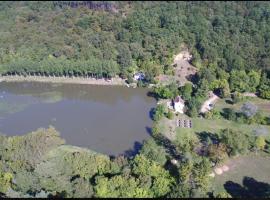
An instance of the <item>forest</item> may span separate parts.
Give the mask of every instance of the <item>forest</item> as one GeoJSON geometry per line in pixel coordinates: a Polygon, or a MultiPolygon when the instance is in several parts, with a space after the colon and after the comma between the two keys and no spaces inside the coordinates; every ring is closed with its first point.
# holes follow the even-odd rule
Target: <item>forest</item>
{"type": "Polygon", "coordinates": [[[173,56],[179,52],[181,44],[186,44],[193,55],[192,64],[200,70],[204,71],[205,78],[212,82],[215,77],[220,80],[214,83],[224,88],[227,80],[231,91],[259,92],[261,97],[270,98],[269,90],[270,36],[269,18],[270,14],[270,4],[265,2],[151,2],[62,2],[56,1],[54,2],[0,2],[0,14],[1,24],[0,71],[3,76],[8,74],[57,76],[112,77],[119,75],[124,78],[131,76],[137,71],[145,72],[147,82],[153,82],[156,75],[168,73],[171,69],[173,56]],[[260,85],[260,79],[264,80],[260,85]]]}

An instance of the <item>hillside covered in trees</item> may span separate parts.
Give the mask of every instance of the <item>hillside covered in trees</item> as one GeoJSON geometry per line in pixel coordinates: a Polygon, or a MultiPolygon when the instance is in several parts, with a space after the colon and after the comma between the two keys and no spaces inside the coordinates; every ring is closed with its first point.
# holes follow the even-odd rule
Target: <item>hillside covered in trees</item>
{"type": "Polygon", "coordinates": [[[140,70],[145,72],[147,81],[153,82],[156,75],[169,72],[171,67],[173,55],[179,52],[181,44],[186,44],[193,55],[192,64],[199,69],[204,69],[207,81],[212,81],[216,78],[229,80],[230,89],[234,91],[261,91],[263,97],[269,98],[269,91],[270,35],[270,4],[266,2],[93,2],[65,2],[56,1],[52,2],[1,2],[0,9],[1,28],[0,67],[2,74],[31,74],[39,75],[112,77],[116,75],[127,77],[136,71],[140,70]],[[260,85],[260,78],[264,80],[260,85]]]}
{"type": "MultiPolygon", "coordinates": [[[[149,140],[145,145],[141,152],[133,160],[122,156],[111,158],[105,155],[99,154],[90,150],[64,145],[64,140],[59,137],[59,134],[53,127],[46,129],[40,129],[34,132],[21,136],[10,137],[0,136],[0,197],[58,197],[104,197],[161,197],[171,195],[179,195],[177,192],[177,183],[178,175],[172,176],[169,171],[163,167],[166,161],[165,153],[164,149],[156,144],[153,140],[149,140]],[[161,153],[156,157],[157,161],[150,159],[157,149],[161,153]]],[[[208,187],[209,181],[207,175],[209,169],[209,160],[198,158],[192,172],[195,178],[196,190],[203,187],[208,187]],[[199,173],[200,167],[206,167],[204,172],[199,173]],[[204,186],[201,184],[208,184],[204,186]]],[[[188,184],[182,188],[183,195],[186,197],[190,195],[191,186],[188,184]]]]}

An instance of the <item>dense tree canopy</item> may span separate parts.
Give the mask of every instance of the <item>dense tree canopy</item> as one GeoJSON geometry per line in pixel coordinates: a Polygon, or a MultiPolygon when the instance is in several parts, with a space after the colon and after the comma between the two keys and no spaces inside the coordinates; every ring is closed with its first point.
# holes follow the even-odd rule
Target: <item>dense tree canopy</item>
{"type": "MultiPolygon", "coordinates": [[[[189,48],[194,56],[192,63],[200,69],[204,70],[202,77],[210,84],[217,77],[220,81],[229,80],[231,91],[255,91],[260,89],[260,95],[265,98],[269,98],[269,81],[260,82],[260,78],[263,74],[269,80],[270,28],[270,16],[269,12],[270,6],[269,2],[105,2],[101,3],[93,2],[84,3],[72,2],[1,2],[0,7],[1,26],[0,37],[1,42],[0,53],[0,65],[1,73],[34,74],[39,75],[112,77],[117,74],[125,76],[135,69],[144,70],[148,81],[153,82],[153,77],[170,69],[173,55],[179,52],[181,44],[185,43],[189,48]]],[[[220,87],[226,92],[228,88],[227,83],[219,82],[220,87]]]]}

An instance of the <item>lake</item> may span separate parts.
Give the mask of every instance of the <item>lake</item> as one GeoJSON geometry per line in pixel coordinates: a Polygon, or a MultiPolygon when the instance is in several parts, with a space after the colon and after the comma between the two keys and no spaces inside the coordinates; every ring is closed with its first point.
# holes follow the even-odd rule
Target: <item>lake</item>
{"type": "Polygon", "coordinates": [[[121,86],[102,86],[90,85],[68,84],[57,84],[33,82],[25,82],[21,83],[9,82],[0,82],[0,132],[8,136],[22,135],[35,130],[41,127],[46,128],[50,125],[54,126],[60,133],[61,137],[65,139],[67,144],[89,148],[95,151],[109,155],[130,154],[139,147],[143,140],[149,137],[149,129],[152,125],[152,121],[149,116],[150,110],[155,107],[156,101],[147,95],[148,90],[144,88],[129,88],[121,86]]]}

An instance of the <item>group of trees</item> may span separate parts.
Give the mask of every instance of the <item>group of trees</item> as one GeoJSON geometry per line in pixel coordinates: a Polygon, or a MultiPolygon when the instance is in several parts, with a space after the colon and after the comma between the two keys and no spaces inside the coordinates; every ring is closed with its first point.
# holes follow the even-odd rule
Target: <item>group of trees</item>
{"type": "Polygon", "coordinates": [[[250,152],[257,152],[262,151],[266,152],[269,147],[269,139],[265,135],[259,134],[247,133],[230,128],[226,128],[221,130],[215,134],[207,132],[200,133],[201,137],[203,135],[205,136],[200,138],[203,145],[204,154],[214,165],[218,165],[223,163],[230,157],[232,157],[240,155],[244,155],[250,152]]]}
{"type": "Polygon", "coordinates": [[[178,87],[176,83],[172,83],[166,86],[158,86],[154,87],[152,91],[156,96],[157,98],[162,99],[174,99],[178,94],[179,96],[179,91],[178,87]]]}
{"type": "Polygon", "coordinates": [[[109,78],[113,77],[119,73],[119,69],[116,62],[109,60],[98,60],[94,58],[94,57],[88,60],[81,60],[75,61],[63,59],[62,58],[58,59],[54,58],[55,57],[51,57],[46,60],[43,60],[38,62],[34,62],[29,60],[23,59],[18,59],[6,64],[4,64],[2,70],[8,69],[8,72],[4,73],[7,75],[22,75],[27,76],[25,75],[48,76],[64,76],[71,77],[75,76],[90,77],[94,77],[98,78],[103,77],[109,78]]]}
{"type": "Polygon", "coordinates": [[[164,161],[160,162],[149,159],[151,154],[150,151],[145,149],[144,153],[137,155],[133,160],[122,156],[110,159],[108,156],[96,153],[86,149],[63,145],[64,142],[54,128],[50,127],[49,129],[41,129],[23,136],[9,137],[1,136],[0,140],[1,144],[0,151],[0,191],[2,196],[13,197],[98,197],[161,197],[166,195],[171,189],[175,181],[170,175],[168,171],[163,167],[164,161]]]}
{"type": "MultiPolygon", "coordinates": [[[[108,156],[93,152],[93,151],[72,146],[64,145],[64,141],[59,137],[59,133],[52,127],[45,129],[41,129],[23,136],[17,136],[11,137],[1,136],[0,140],[1,144],[0,149],[0,191],[2,197],[112,197],[169,197],[173,196],[182,197],[186,197],[196,194],[191,194],[191,190],[195,192],[200,192],[206,195],[210,179],[208,175],[210,168],[209,160],[193,154],[182,161],[180,165],[175,166],[177,171],[170,162],[172,155],[168,152],[168,148],[163,145],[164,140],[153,138],[145,141],[139,154],[134,157],[129,158],[122,156],[110,158],[108,156]]],[[[177,151],[183,155],[193,148],[180,147],[185,144],[183,143],[176,143],[177,151]]],[[[190,138],[190,144],[197,138],[190,138]]],[[[185,137],[190,137],[188,133],[185,137]]]]}
{"type": "Polygon", "coordinates": [[[249,70],[251,71],[232,69],[229,73],[215,65],[211,65],[201,69],[197,75],[195,83],[200,87],[203,87],[202,84],[208,89],[213,91],[223,98],[225,97],[229,97],[231,93],[235,93],[236,92],[240,93],[247,92],[254,92],[252,93],[258,92],[260,97],[267,98],[267,94],[269,87],[269,78],[267,78],[267,73],[260,70],[249,70]]]}
{"type": "Polygon", "coordinates": [[[241,123],[253,124],[255,123],[265,125],[269,125],[270,123],[270,118],[261,112],[255,104],[248,102],[244,102],[246,103],[243,103],[239,111],[236,111],[232,108],[223,108],[221,112],[214,108],[210,111],[206,113],[204,113],[204,117],[208,119],[219,119],[223,117],[225,119],[241,123]]]}
{"type": "Polygon", "coordinates": [[[173,99],[177,96],[180,95],[185,101],[185,103],[188,109],[187,110],[187,114],[192,117],[198,116],[199,112],[202,102],[206,99],[209,89],[208,85],[205,83],[200,84],[193,86],[192,83],[187,82],[184,86],[180,87],[174,82],[164,86],[162,85],[155,86],[152,90],[153,95],[154,94],[157,99],[173,99]]]}
{"type": "Polygon", "coordinates": [[[145,2],[46,2],[2,2],[0,6],[1,26],[4,31],[0,32],[1,43],[0,52],[0,64],[1,74],[30,74],[30,73],[61,76],[66,75],[89,76],[102,77],[120,75],[125,78],[136,70],[145,71],[147,81],[154,82],[154,77],[161,73],[169,73],[172,69],[171,62],[174,54],[178,53],[182,43],[186,43],[193,56],[192,63],[200,70],[205,70],[203,77],[199,84],[206,84],[212,89],[218,90],[225,97],[229,90],[234,91],[258,91],[261,97],[269,99],[269,25],[270,20],[269,13],[269,3],[265,2],[145,2]]]}
{"type": "Polygon", "coordinates": [[[140,152],[149,159],[153,160],[165,166],[169,169],[172,175],[175,179],[175,183],[170,192],[167,196],[172,198],[179,197],[209,197],[209,194],[212,193],[211,188],[211,178],[209,175],[211,172],[211,159],[208,157],[199,154],[197,150],[200,148],[201,144],[197,134],[194,133],[193,130],[189,129],[176,135],[176,139],[171,141],[162,135],[165,133],[161,133],[159,129],[157,128],[161,119],[166,116],[164,107],[162,105],[158,105],[156,109],[158,113],[158,117],[155,120],[153,131],[153,138],[150,139],[144,142],[143,146],[140,152]]]}

